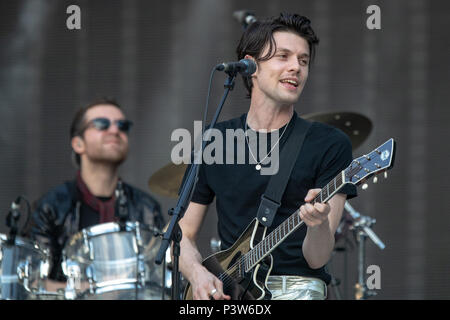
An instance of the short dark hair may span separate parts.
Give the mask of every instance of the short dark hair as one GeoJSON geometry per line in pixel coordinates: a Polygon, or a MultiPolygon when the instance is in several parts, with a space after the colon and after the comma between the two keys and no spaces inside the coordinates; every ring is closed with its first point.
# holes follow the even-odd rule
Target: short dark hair
{"type": "MultiPolygon", "coordinates": [[[[258,61],[264,61],[272,58],[276,50],[276,44],[273,35],[274,32],[281,31],[290,31],[296,33],[307,41],[310,49],[310,61],[312,61],[315,55],[315,46],[319,43],[319,39],[315,34],[311,26],[311,22],[307,17],[295,14],[280,13],[279,17],[272,17],[265,20],[258,20],[249,25],[243,34],[236,49],[238,60],[244,59],[245,55],[249,55],[253,57],[258,61]],[[269,46],[269,51],[264,57],[260,57],[267,43],[269,46]]],[[[251,76],[243,76],[244,84],[248,92],[247,98],[251,96],[252,86],[251,76]]]]}
{"type": "MultiPolygon", "coordinates": [[[[86,106],[79,109],[76,113],[72,121],[70,129],[70,140],[76,136],[82,136],[84,131],[85,123],[85,115],[89,109],[99,105],[111,105],[117,107],[118,109],[122,109],[120,105],[119,105],[117,101],[111,98],[102,98],[92,102],[86,106]]],[[[72,156],[75,163],[79,168],[81,160],[79,155],[72,149],[72,156]]]]}

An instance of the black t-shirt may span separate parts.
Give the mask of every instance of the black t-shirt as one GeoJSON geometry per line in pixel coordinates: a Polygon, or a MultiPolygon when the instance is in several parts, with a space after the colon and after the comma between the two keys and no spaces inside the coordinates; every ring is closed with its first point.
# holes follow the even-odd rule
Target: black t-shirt
{"type": "MultiPolygon", "coordinates": [[[[226,144],[224,138],[223,149],[223,164],[201,164],[199,172],[199,177],[191,201],[201,204],[208,205],[216,198],[216,206],[218,217],[218,232],[222,242],[222,249],[229,248],[256,216],[261,196],[266,190],[270,175],[261,175],[260,171],[256,170],[254,162],[245,145],[245,164],[226,164],[226,144]]],[[[309,129],[282,198],[282,203],[276,214],[273,222],[267,233],[271,231],[284,221],[304,203],[304,199],[309,189],[316,188],[322,188],[351,163],[352,159],[352,150],[349,138],[341,131],[325,124],[314,122],[309,129]]],[[[311,269],[303,256],[302,245],[306,232],[307,225],[303,225],[283,241],[272,253],[274,260],[272,275],[299,275],[319,278],[329,283],[331,278],[324,267],[317,269],[311,269]]],[[[223,133],[223,138],[227,129],[245,129],[246,113],[241,117],[218,123],[215,127],[223,133]]],[[[280,140],[280,153],[294,126],[294,121],[304,121],[295,113],[280,140]]],[[[339,192],[347,194],[347,200],[356,196],[356,188],[352,185],[343,187],[339,192]]],[[[271,149],[271,133],[257,133],[257,139],[265,138],[268,144],[267,151],[271,149]]],[[[258,157],[257,161],[261,161],[256,150],[252,150],[253,156],[258,157]]],[[[283,133],[286,126],[279,129],[277,137],[283,133]]],[[[236,159],[237,152],[233,152],[236,159]]]]}

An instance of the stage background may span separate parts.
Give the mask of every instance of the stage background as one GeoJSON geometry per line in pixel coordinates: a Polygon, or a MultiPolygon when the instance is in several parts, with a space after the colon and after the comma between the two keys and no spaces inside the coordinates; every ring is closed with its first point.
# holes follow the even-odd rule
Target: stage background
{"type": "MultiPolygon", "coordinates": [[[[373,122],[373,130],[363,145],[353,152],[355,157],[367,152],[393,136],[398,144],[395,166],[388,178],[370,187],[349,203],[360,213],[377,219],[373,229],[387,247],[382,251],[368,239],[366,265],[378,265],[381,269],[381,289],[373,299],[450,299],[450,279],[448,275],[450,260],[450,203],[448,199],[450,170],[446,160],[450,157],[448,143],[450,129],[449,56],[450,2],[445,0],[347,1],[316,0],[268,1],[221,0],[105,1],[19,0],[0,2],[0,231],[7,234],[5,219],[11,202],[20,194],[33,201],[52,187],[74,177],[75,171],[70,161],[69,128],[73,114],[81,106],[99,97],[114,97],[123,105],[128,117],[135,122],[130,138],[131,152],[121,171],[122,178],[149,193],[148,179],[159,169],[170,162],[171,149],[177,143],[170,140],[173,129],[186,128],[193,134],[193,121],[202,119],[210,71],[219,62],[236,60],[235,49],[243,29],[231,15],[235,10],[250,9],[259,17],[276,15],[282,12],[295,12],[308,16],[320,39],[316,60],[296,110],[301,115],[316,112],[353,111],[367,116],[373,122]],[[381,30],[368,30],[366,8],[373,3],[381,7],[381,30]],[[68,30],[66,8],[74,3],[81,8],[81,30],[68,30]]],[[[354,298],[353,286],[357,281],[357,252],[352,234],[348,232],[346,252],[337,252],[332,261],[333,275],[341,281],[339,288],[344,298],[354,298]]],[[[249,107],[239,78],[221,114],[221,120],[239,116],[249,107]]],[[[209,240],[216,236],[215,208],[211,207],[199,240],[202,253],[209,254],[209,240]]],[[[222,94],[225,75],[218,73],[214,79],[209,119],[222,94]]],[[[177,203],[175,199],[152,193],[160,202],[165,213],[177,203]]]]}

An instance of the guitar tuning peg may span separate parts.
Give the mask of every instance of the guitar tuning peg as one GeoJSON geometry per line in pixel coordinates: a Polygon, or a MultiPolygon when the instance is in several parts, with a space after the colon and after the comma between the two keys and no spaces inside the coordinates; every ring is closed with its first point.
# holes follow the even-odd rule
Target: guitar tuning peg
{"type": "Polygon", "coordinates": [[[366,183],[365,182],[362,186],[362,189],[365,190],[368,188],[368,184],[366,183]]]}
{"type": "Polygon", "coordinates": [[[386,170],[384,173],[384,178],[387,179],[388,175],[386,170]]]}
{"type": "Polygon", "coordinates": [[[373,183],[376,184],[378,180],[379,179],[375,176],[373,179],[373,183]]]}

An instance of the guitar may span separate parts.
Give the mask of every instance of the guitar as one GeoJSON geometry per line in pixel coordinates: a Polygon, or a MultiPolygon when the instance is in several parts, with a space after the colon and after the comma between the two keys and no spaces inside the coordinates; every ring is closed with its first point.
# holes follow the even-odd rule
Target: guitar
{"type": "MultiPolygon", "coordinates": [[[[266,236],[266,228],[261,225],[256,218],[252,221],[234,244],[226,250],[218,252],[206,258],[202,263],[206,268],[223,282],[224,293],[231,296],[232,300],[239,300],[270,299],[270,292],[266,286],[267,280],[272,268],[272,259],[271,252],[291,234],[304,224],[300,217],[298,210],[266,236]]],[[[372,176],[387,171],[393,167],[395,150],[395,143],[394,139],[390,139],[368,154],[353,160],[351,164],[326,185],[311,202],[313,204],[317,202],[326,203],[342,188],[348,184],[359,186],[372,176]]],[[[192,287],[188,283],[184,292],[184,300],[193,300],[192,287]]]]}

